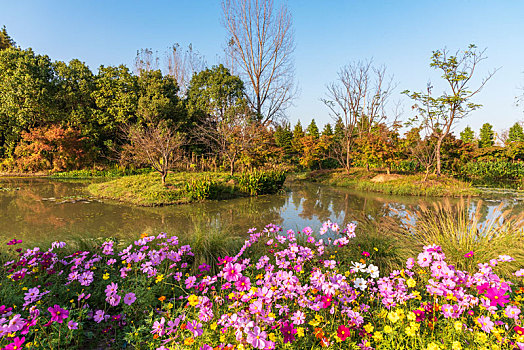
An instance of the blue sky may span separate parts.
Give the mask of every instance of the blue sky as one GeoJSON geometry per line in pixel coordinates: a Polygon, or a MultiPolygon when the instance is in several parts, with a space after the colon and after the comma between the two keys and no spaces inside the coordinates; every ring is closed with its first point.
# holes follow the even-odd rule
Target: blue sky
{"type": "MultiPolygon", "coordinates": [[[[524,2],[499,0],[423,1],[328,0],[323,1],[287,0],[293,16],[296,47],[295,55],[296,75],[300,93],[287,113],[292,123],[299,119],[307,125],[313,117],[319,125],[331,121],[328,110],[319,99],[325,97],[326,84],[334,80],[340,67],[353,61],[373,58],[375,64],[385,64],[399,85],[392,99],[402,101],[404,108],[403,120],[412,117],[411,102],[399,93],[404,90],[423,90],[430,79],[434,84],[436,93],[442,91],[438,73],[429,67],[431,51],[446,47],[453,51],[474,43],[480,48],[486,48],[487,59],[481,63],[474,85],[491,70],[501,68],[474,101],[484,105],[458,124],[456,133],[469,124],[476,132],[484,122],[491,122],[497,131],[508,128],[517,121],[524,120],[524,106],[515,106],[515,97],[523,91],[518,89],[524,85],[524,47],[522,43],[524,35],[524,2]]],[[[95,71],[99,65],[117,65],[123,63],[131,68],[138,49],[149,48],[162,52],[174,43],[189,44],[202,53],[210,65],[219,63],[222,56],[226,33],[220,22],[221,8],[219,0],[125,1],[92,0],[86,1],[25,1],[0,0],[0,25],[6,25],[9,33],[22,48],[32,47],[36,52],[49,55],[52,59],[69,61],[74,58],[84,61],[95,71]]]]}

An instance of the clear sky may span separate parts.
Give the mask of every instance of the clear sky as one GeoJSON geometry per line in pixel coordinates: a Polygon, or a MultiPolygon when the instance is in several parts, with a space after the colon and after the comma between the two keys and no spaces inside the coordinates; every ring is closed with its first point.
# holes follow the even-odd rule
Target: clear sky
{"type": "MultiPolygon", "coordinates": [[[[475,84],[492,69],[500,68],[475,100],[484,106],[459,123],[456,132],[469,125],[477,132],[483,123],[491,122],[497,131],[508,128],[517,121],[524,119],[524,106],[516,107],[515,99],[524,83],[524,1],[489,0],[389,1],[359,0],[287,0],[293,16],[296,44],[295,59],[297,80],[300,93],[287,113],[292,124],[298,119],[307,125],[313,117],[321,125],[332,120],[327,109],[320,100],[326,93],[326,84],[334,80],[340,67],[353,61],[372,58],[376,64],[385,64],[399,85],[392,98],[402,101],[404,108],[403,120],[412,117],[411,102],[399,93],[404,90],[423,90],[430,79],[436,87],[435,92],[439,92],[439,74],[428,66],[432,51],[446,47],[454,51],[474,42],[479,48],[487,48],[487,59],[481,63],[475,84]]],[[[221,8],[219,0],[134,1],[130,0],[56,0],[52,1],[0,0],[0,25],[6,25],[9,33],[22,48],[32,47],[37,53],[50,55],[51,59],[68,61],[76,57],[87,63],[94,72],[99,65],[117,65],[123,63],[131,68],[138,49],[149,48],[163,52],[173,43],[190,44],[203,54],[210,65],[219,63],[222,56],[226,33],[220,22],[221,8]]]]}

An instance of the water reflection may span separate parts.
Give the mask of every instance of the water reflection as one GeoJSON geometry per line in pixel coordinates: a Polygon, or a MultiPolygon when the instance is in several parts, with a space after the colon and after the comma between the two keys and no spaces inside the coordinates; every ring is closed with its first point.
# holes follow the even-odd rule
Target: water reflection
{"type": "MultiPolygon", "coordinates": [[[[405,221],[405,210],[446,200],[417,197],[405,197],[359,192],[310,184],[288,184],[289,191],[283,194],[186,205],[154,208],[137,207],[110,201],[99,201],[86,197],[85,182],[71,182],[38,178],[2,178],[0,182],[0,242],[6,242],[14,237],[21,238],[30,244],[54,240],[65,240],[72,237],[135,237],[145,232],[155,234],[159,232],[182,235],[193,231],[195,227],[205,225],[221,227],[225,234],[242,234],[252,227],[262,227],[270,222],[282,225],[286,228],[300,229],[306,226],[318,229],[323,221],[330,220],[341,223],[346,223],[362,217],[377,221],[386,216],[405,221]]],[[[518,193],[498,193],[487,198],[482,208],[483,221],[493,215],[498,205],[502,202],[503,208],[518,213],[524,211],[524,202],[518,193]]],[[[473,210],[479,200],[474,198],[471,203],[473,210]]]]}

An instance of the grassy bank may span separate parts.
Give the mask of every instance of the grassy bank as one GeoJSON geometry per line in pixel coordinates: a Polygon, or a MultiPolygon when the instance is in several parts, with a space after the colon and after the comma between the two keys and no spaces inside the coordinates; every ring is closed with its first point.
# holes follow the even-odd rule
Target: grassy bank
{"type": "Polygon", "coordinates": [[[108,182],[92,184],[88,186],[88,190],[93,196],[117,200],[143,206],[157,206],[188,203],[201,200],[210,199],[216,200],[273,193],[278,192],[282,187],[285,180],[285,173],[277,171],[268,171],[264,172],[254,172],[231,176],[225,173],[192,173],[180,172],[169,174],[166,180],[166,186],[162,185],[159,173],[152,173],[122,177],[108,182]]]}
{"type": "Polygon", "coordinates": [[[430,196],[453,197],[479,195],[480,191],[468,183],[446,176],[437,177],[431,174],[425,182],[423,174],[407,175],[390,175],[372,170],[369,171],[365,169],[357,168],[351,170],[349,174],[343,170],[323,171],[316,171],[298,177],[298,179],[322,183],[335,186],[346,187],[364,191],[370,191],[396,195],[430,196]]]}

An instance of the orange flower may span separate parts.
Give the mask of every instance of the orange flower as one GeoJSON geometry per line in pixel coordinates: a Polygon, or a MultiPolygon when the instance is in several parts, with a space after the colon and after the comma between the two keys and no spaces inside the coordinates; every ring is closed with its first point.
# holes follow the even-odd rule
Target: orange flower
{"type": "Polygon", "coordinates": [[[142,233],[140,237],[143,238],[147,237],[148,235],[148,233],[142,233]]]}
{"type": "Polygon", "coordinates": [[[164,296],[162,296],[157,299],[162,302],[165,301],[166,297],[164,296]]]}
{"type": "Polygon", "coordinates": [[[324,337],[324,333],[322,329],[317,327],[317,328],[314,329],[314,334],[316,338],[320,339],[324,337]]]}
{"type": "Polygon", "coordinates": [[[187,327],[186,323],[184,323],[179,327],[183,330],[185,330],[187,327]]]}
{"type": "Polygon", "coordinates": [[[159,337],[158,334],[154,334],[154,339],[157,339],[159,337]]]}
{"type": "Polygon", "coordinates": [[[330,343],[329,339],[325,337],[324,336],[321,340],[321,346],[324,347],[329,347],[330,343]]]}
{"type": "Polygon", "coordinates": [[[195,341],[191,336],[190,338],[186,338],[184,341],[184,344],[189,346],[193,344],[195,341]]]}

